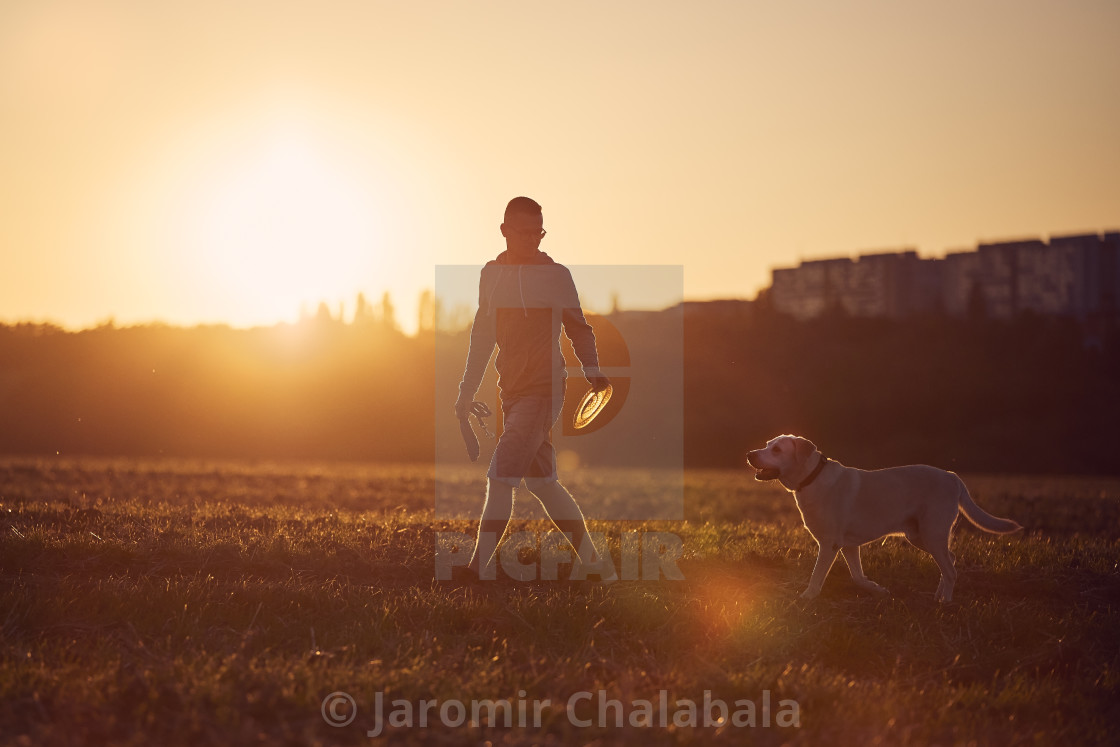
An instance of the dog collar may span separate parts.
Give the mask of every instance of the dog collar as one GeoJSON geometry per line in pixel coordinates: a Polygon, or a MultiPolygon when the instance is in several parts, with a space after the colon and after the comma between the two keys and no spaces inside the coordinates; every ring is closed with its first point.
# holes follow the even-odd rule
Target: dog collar
{"type": "Polygon", "coordinates": [[[794,490],[797,491],[801,491],[810,485],[819,475],[826,463],[832,461],[821,454],[818,464],[805,480],[800,483],[794,490]]]}

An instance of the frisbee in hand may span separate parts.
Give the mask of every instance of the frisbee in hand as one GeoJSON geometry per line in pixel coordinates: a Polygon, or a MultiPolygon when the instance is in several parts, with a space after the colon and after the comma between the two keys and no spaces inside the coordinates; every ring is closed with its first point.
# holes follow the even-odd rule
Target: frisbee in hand
{"type": "Polygon", "coordinates": [[[606,407],[613,393],[613,387],[608,383],[605,388],[598,390],[590,389],[581,399],[575,411],[573,423],[573,427],[578,430],[587,427],[606,407]]]}

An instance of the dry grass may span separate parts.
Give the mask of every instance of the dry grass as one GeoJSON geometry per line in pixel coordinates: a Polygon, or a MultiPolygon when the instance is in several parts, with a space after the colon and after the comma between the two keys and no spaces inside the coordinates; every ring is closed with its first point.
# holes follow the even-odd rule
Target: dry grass
{"type": "MultiPolygon", "coordinates": [[[[575,743],[934,744],[1106,743],[1120,722],[1120,657],[1114,635],[1120,624],[1120,483],[1108,480],[983,477],[968,480],[980,505],[1026,525],[1022,535],[999,539],[964,527],[954,542],[960,576],[953,605],[933,602],[938,573],[932,560],[897,539],[864,552],[867,574],[895,592],[889,599],[859,594],[844,573],[834,571],[818,601],[797,600],[811,569],[815,549],[785,494],[733,472],[688,473],[685,522],[595,522],[592,528],[607,533],[617,559],[620,531],[671,530],[684,540],[683,582],[621,582],[607,588],[576,582],[441,584],[433,580],[435,531],[472,531],[471,523],[434,517],[432,468],[160,462],[7,460],[0,466],[0,741],[17,744],[366,743],[376,692],[396,700],[549,699],[540,727],[470,726],[388,729],[394,743],[571,744],[575,743]],[[563,707],[572,693],[601,691],[625,703],[667,696],[702,703],[705,691],[724,701],[797,700],[800,727],[577,727],[563,707]],[[339,729],[325,724],[319,708],[325,695],[350,692],[360,709],[354,724],[339,729]]],[[[635,491],[634,475],[587,471],[568,481],[579,498],[635,491]]],[[[517,529],[544,529],[537,513],[519,504],[517,529]]],[[[480,477],[464,472],[459,491],[480,490],[480,477]]]]}

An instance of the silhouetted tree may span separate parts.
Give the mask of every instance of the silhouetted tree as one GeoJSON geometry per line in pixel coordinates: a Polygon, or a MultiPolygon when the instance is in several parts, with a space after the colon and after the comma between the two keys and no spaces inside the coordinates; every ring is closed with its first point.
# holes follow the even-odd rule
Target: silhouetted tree
{"type": "Polygon", "coordinates": [[[433,331],[437,329],[438,321],[438,301],[433,291],[426,289],[420,293],[418,308],[418,330],[425,333],[433,331]]]}
{"type": "Polygon", "coordinates": [[[356,325],[367,325],[374,321],[375,315],[372,307],[366,299],[364,293],[359,292],[355,304],[355,311],[353,323],[356,325]]]}
{"type": "Polygon", "coordinates": [[[387,291],[382,294],[380,320],[382,325],[386,330],[395,331],[399,330],[395,317],[395,309],[392,303],[390,293],[387,291]]]}

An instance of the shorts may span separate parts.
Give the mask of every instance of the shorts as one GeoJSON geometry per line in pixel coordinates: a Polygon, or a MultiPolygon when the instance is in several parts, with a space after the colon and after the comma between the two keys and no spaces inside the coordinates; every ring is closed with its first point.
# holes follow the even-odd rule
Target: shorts
{"type": "Polygon", "coordinates": [[[503,415],[503,429],[494,452],[487,474],[488,478],[517,487],[524,478],[541,478],[551,481],[557,480],[555,451],[551,438],[551,430],[559,416],[563,405],[563,396],[526,396],[502,403],[503,415]]]}

